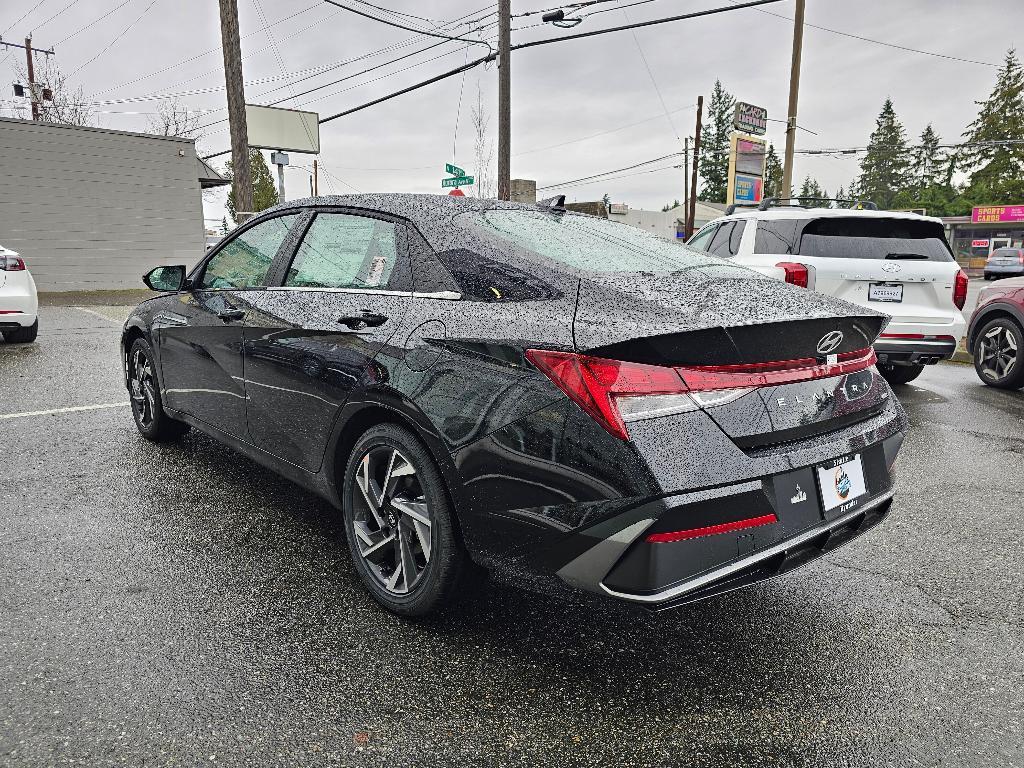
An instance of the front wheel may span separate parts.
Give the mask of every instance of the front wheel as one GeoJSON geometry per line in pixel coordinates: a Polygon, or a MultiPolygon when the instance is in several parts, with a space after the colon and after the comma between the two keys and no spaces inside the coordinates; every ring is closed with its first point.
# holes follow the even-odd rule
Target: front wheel
{"type": "Polygon", "coordinates": [[[143,437],[154,442],[164,442],[178,439],[188,431],[189,425],[170,418],[163,410],[152,349],[145,339],[139,338],[134,341],[128,353],[128,379],[132,410],[136,425],[143,437]]]}
{"type": "Polygon", "coordinates": [[[878,364],[877,367],[880,374],[889,384],[894,386],[906,384],[914,380],[924,371],[924,365],[910,365],[902,366],[886,364],[878,364]]]}
{"type": "Polygon", "coordinates": [[[345,467],[343,495],[343,509],[349,549],[360,578],[373,597],[388,610],[404,616],[424,616],[455,600],[462,575],[467,571],[468,558],[454,525],[454,516],[440,472],[423,444],[408,430],[393,424],[382,424],[368,430],[356,443],[345,467]]]}
{"type": "Polygon", "coordinates": [[[976,333],[972,352],[976,371],[982,382],[990,386],[1003,389],[1018,389],[1024,386],[1024,362],[1020,357],[1024,344],[1024,332],[1019,324],[1009,317],[997,317],[986,324],[976,333]]]}

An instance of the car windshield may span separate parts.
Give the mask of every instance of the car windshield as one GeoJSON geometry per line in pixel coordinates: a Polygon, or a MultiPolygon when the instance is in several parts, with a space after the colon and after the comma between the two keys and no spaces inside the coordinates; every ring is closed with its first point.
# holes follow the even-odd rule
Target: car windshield
{"type": "Polygon", "coordinates": [[[608,221],[600,218],[569,213],[521,210],[492,210],[481,214],[465,214],[481,222],[488,231],[508,242],[546,258],[579,270],[591,272],[674,272],[696,268],[722,276],[749,276],[749,270],[625,224],[608,221]]]}

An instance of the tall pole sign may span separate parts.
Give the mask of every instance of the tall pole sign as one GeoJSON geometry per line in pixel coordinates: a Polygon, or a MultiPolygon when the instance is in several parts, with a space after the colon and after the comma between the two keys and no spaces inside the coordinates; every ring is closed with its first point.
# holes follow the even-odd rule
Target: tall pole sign
{"type": "Polygon", "coordinates": [[[730,148],[726,203],[754,205],[763,200],[764,188],[765,158],[766,143],[763,137],[767,127],[767,112],[765,108],[737,101],[733,118],[734,131],[730,135],[730,148]]]}

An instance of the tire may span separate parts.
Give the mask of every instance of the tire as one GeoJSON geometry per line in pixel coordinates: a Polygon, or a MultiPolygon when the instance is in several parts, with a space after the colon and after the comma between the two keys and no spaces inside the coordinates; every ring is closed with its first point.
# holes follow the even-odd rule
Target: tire
{"type": "Polygon", "coordinates": [[[129,390],[133,415],[137,428],[142,436],[151,442],[166,442],[178,440],[189,430],[189,426],[168,416],[163,409],[152,349],[145,339],[138,337],[131,346],[127,358],[129,390]]]}
{"type": "Polygon", "coordinates": [[[924,371],[924,365],[905,365],[905,366],[885,364],[878,364],[877,367],[880,374],[889,384],[895,386],[904,385],[914,380],[924,371]]]}
{"type": "Polygon", "coordinates": [[[38,318],[31,326],[12,329],[3,332],[4,339],[9,343],[30,343],[35,341],[38,333],[38,318]]]}
{"type": "Polygon", "coordinates": [[[345,465],[342,499],[345,527],[350,553],[361,580],[374,599],[391,612],[408,617],[424,616],[455,602],[464,575],[469,569],[469,560],[455,526],[447,489],[438,468],[426,448],[409,430],[393,424],[381,424],[368,430],[357,441],[345,465]]]}
{"type": "Polygon", "coordinates": [[[994,279],[992,275],[986,273],[984,276],[984,280],[989,281],[993,280],[994,279]]]}
{"type": "Polygon", "coordinates": [[[972,351],[976,372],[983,383],[996,388],[1005,389],[1018,389],[1024,386],[1024,331],[1014,319],[1005,316],[992,319],[975,333],[972,351]]]}

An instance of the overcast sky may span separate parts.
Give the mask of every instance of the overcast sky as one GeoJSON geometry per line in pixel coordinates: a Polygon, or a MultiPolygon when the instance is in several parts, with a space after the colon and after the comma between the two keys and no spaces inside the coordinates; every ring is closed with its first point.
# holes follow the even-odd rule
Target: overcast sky
{"type": "MultiPolygon", "coordinates": [[[[534,178],[543,186],[629,166],[680,150],[679,138],[693,133],[695,97],[708,96],[717,77],[736,98],[766,107],[772,120],[786,117],[794,1],[785,0],[762,10],[746,9],[688,21],[629,31],[520,51],[513,56],[513,177],[534,178]]],[[[0,26],[5,40],[19,40],[32,31],[36,46],[56,46],[57,62],[91,101],[203,90],[180,97],[191,108],[209,110],[200,150],[211,153],[228,147],[217,1],[202,0],[2,0],[0,26]]],[[[864,147],[885,96],[891,97],[911,139],[930,122],[944,140],[956,140],[993,86],[997,67],[914,53],[810,27],[805,32],[798,122],[812,133],[799,133],[798,148],[864,147]]],[[[372,191],[439,192],[445,161],[476,173],[471,108],[481,88],[493,135],[497,74],[493,64],[321,126],[321,192],[372,191]]],[[[247,102],[269,103],[441,41],[404,32],[312,0],[239,0],[247,102]],[[349,60],[401,42],[407,45],[280,89],[287,80],[257,81],[349,60]]],[[[806,22],[861,37],[997,65],[1024,29],[1024,3],[1019,0],[808,0],[806,22]]],[[[467,47],[453,42],[366,75],[284,102],[281,106],[314,110],[324,117],[462,64],[467,47]],[[373,82],[374,78],[445,53],[449,55],[373,82]]],[[[573,200],[593,200],[607,194],[634,207],[656,208],[682,195],[682,171],[672,168],[593,183],[558,187],[573,200]]],[[[632,0],[598,3],[586,11],[601,10],[572,31],[585,31],[725,5],[728,0],[652,0],[623,10],[632,0]]],[[[494,13],[485,0],[375,0],[375,4],[432,20],[450,20],[478,10],[494,13]]],[[[811,173],[831,192],[857,175],[859,158],[797,156],[795,178],[811,173]]],[[[156,100],[96,106],[100,126],[147,131],[147,115],[126,113],[156,111],[156,100]]],[[[514,43],[568,33],[545,24],[513,33],[514,43]]],[[[290,198],[308,192],[308,173],[292,168],[285,177],[290,198]]],[[[514,14],[555,6],[551,0],[512,0],[514,14]]],[[[771,123],[768,136],[781,152],[784,141],[781,123],[771,123]]],[[[0,63],[12,79],[20,49],[0,63]]],[[[516,19],[515,28],[538,24],[539,15],[516,19]]],[[[207,201],[207,216],[220,217],[220,202],[207,201]]],[[[313,158],[292,154],[293,165],[308,165],[313,158]]],[[[476,44],[467,55],[478,56],[487,49],[476,44]]],[[[673,165],[669,160],[640,170],[673,165]]],[[[9,91],[0,104],[11,105],[9,91]]]]}

